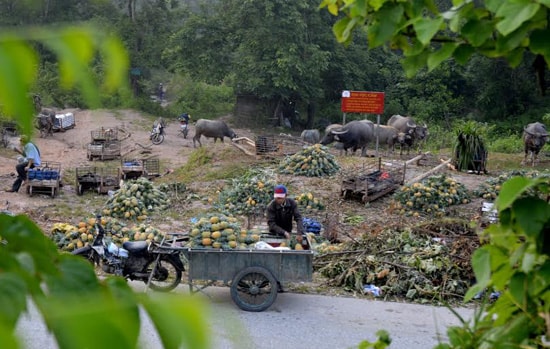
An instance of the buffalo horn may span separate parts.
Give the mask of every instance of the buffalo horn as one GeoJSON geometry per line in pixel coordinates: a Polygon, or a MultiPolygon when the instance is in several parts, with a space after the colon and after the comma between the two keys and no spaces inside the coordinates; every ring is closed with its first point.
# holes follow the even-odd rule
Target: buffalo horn
{"type": "Polygon", "coordinates": [[[409,120],[406,125],[411,128],[415,128],[418,126],[414,124],[410,124],[409,120]]]}
{"type": "Polygon", "coordinates": [[[344,134],[348,132],[348,130],[341,131],[337,131],[333,130],[331,131],[333,135],[340,135],[344,134]]]}

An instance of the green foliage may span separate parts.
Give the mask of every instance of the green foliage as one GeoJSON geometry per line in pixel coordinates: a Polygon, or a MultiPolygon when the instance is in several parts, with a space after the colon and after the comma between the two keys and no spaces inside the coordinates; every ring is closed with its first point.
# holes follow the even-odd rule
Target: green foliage
{"type": "Polygon", "coordinates": [[[202,303],[196,299],[191,300],[180,295],[148,296],[144,294],[136,294],[123,279],[116,277],[99,280],[95,274],[92,265],[80,257],[59,253],[55,246],[29,218],[23,215],[15,216],[0,214],[0,230],[2,234],[0,248],[0,306],[0,346],[4,348],[18,348],[14,330],[18,320],[26,310],[27,296],[33,300],[42,314],[45,322],[55,337],[60,348],[86,347],[103,347],[136,348],[141,320],[138,307],[143,306],[158,330],[161,339],[167,348],[179,347],[184,344],[190,348],[206,348],[208,343],[202,303]],[[178,331],[165,332],[178,326],[178,331]]]}
{"type": "Polygon", "coordinates": [[[228,183],[227,188],[220,192],[218,200],[214,206],[221,212],[236,215],[246,215],[259,214],[263,215],[267,206],[272,201],[273,189],[276,184],[274,173],[267,171],[255,169],[251,169],[241,176],[237,178],[231,179],[228,183]]]}
{"type": "Polygon", "coordinates": [[[550,242],[547,237],[550,230],[550,204],[539,197],[538,192],[545,198],[550,192],[547,178],[530,179],[525,177],[514,177],[504,183],[496,204],[499,216],[499,224],[491,225],[483,234],[489,243],[478,249],[472,257],[472,265],[478,282],[470,288],[465,297],[466,301],[470,300],[477,294],[487,288],[494,288],[502,293],[498,300],[476,315],[476,321],[472,324],[448,328],[450,345],[441,346],[437,348],[460,348],[469,347],[474,348],[519,347],[542,347],[543,336],[548,336],[550,306],[548,302],[550,298],[550,242]],[[530,190],[538,194],[534,196],[529,195],[530,190]]]}
{"type": "Polygon", "coordinates": [[[502,135],[503,136],[493,137],[487,143],[489,152],[495,152],[511,154],[516,153],[519,151],[523,150],[523,143],[522,138],[518,135],[510,135],[506,136],[502,135]]]}
{"type": "MultiPolygon", "coordinates": [[[[141,320],[138,308],[143,307],[153,322],[165,347],[176,348],[185,345],[191,348],[203,348],[207,346],[205,319],[200,301],[195,299],[191,302],[181,297],[151,297],[135,294],[123,278],[117,277],[98,279],[91,264],[79,257],[59,253],[54,243],[25,215],[13,216],[0,213],[0,310],[0,348],[19,348],[14,328],[18,320],[26,310],[27,298],[31,299],[37,306],[47,326],[52,332],[60,348],[87,347],[98,347],[136,348],[141,320]]],[[[82,26],[50,29],[42,28],[18,28],[17,33],[5,29],[0,36],[0,96],[0,104],[8,115],[15,119],[24,132],[30,133],[33,121],[34,107],[28,96],[29,90],[37,81],[37,53],[31,43],[41,44],[57,57],[59,72],[59,83],[64,88],[78,87],[88,105],[94,106],[99,104],[100,91],[113,92],[124,86],[127,67],[127,57],[121,43],[115,38],[96,28],[82,26]],[[99,58],[104,65],[104,78],[101,84],[89,70],[92,61],[99,58]]]]}
{"type": "Polygon", "coordinates": [[[36,84],[38,72],[38,61],[37,52],[31,43],[39,43],[56,55],[58,62],[59,85],[66,90],[78,86],[82,92],[83,98],[89,106],[97,106],[99,102],[99,93],[101,89],[112,92],[124,85],[127,68],[127,56],[120,41],[96,28],[84,27],[68,27],[55,29],[35,28],[18,30],[17,33],[4,30],[0,36],[0,60],[4,62],[0,67],[0,103],[3,107],[4,113],[18,120],[23,132],[27,134],[31,134],[34,109],[32,102],[27,97],[30,88],[36,84]],[[97,82],[88,65],[99,55],[105,67],[105,79],[101,82],[97,82]]]}
{"type": "Polygon", "coordinates": [[[453,154],[454,156],[453,161],[458,170],[468,170],[476,167],[475,162],[477,160],[484,160],[477,158],[482,154],[486,154],[486,148],[483,140],[484,136],[490,131],[491,127],[485,124],[481,124],[473,121],[466,121],[459,126],[457,134],[457,140],[455,144],[453,154]]]}
{"type": "Polygon", "coordinates": [[[334,16],[342,15],[332,27],[338,42],[350,43],[354,30],[362,30],[366,35],[369,47],[373,48],[386,45],[392,49],[401,49],[405,57],[402,63],[407,75],[411,77],[424,67],[431,71],[444,61],[452,57],[459,63],[466,63],[474,52],[493,58],[504,57],[511,66],[519,66],[526,51],[541,55],[549,64],[550,60],[550,46],[546,39],[550,33],[546,25],[548,12],[550,5],[546,2],[514,1],[486,1],[484,5],[471,1],[453,1],[452,6],[447,5],[444,10],[439,10],[433,1],[426,1],[421,3],[385,0],[370,2],[351,2],[344,0],[323,0],[320,8],[325,8],[334,16]]]}
{"type": "Polygon", "coordinates": [[[172,97],[174,101],[168,108],[170,114],[176,116],[185,112],[189,113],[194,120],[202,118],[210,119],[224,115],[230,114],[234,109],[235,103],[235,96],[231,87],[223,83],[217,85],[194,81],[187,77],[178,75],[169,83],[169,89],[174,91],[172,97]]]}

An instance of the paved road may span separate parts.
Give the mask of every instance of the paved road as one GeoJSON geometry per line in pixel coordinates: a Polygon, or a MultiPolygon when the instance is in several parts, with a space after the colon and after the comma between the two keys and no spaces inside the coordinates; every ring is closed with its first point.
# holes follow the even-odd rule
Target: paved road
{"type": "MultiPolygon", "coordinates": [[[[355,347],[363,340],[375,340],[375,333],[380,329],[387,329],[393,341],[390,348],[399,349],[420,349],[433,348],[440,340],[446,340],[446,327],[452,324],[458,324],[458,319],[445,308],[411,304],[387,302],[375,300],[287,293],[279,294],[277,300],[268,310],[258,313],[246,312],[238,309],[231,299],[229,288],[219,287],[210,287],[204,290],[210,306],[210,323],[212,327],[213,341],[212,349],[309,349],[313,348],[322,349],[350,348],[355,347]]],[[[17,330],[26,349],[57,349],[55,342],[46,329],[34,307],[31,307],[30,312],[19,321],[17,330]]],[[[140,340],[141,348],[161,348],[158,338],[148,318],[144,315],[140,340]]],[[[465,318],[471,318],[472,309],[456,309],[465,318]]],[[[176,292],[187,293],[182,285],[176,292]]]]}

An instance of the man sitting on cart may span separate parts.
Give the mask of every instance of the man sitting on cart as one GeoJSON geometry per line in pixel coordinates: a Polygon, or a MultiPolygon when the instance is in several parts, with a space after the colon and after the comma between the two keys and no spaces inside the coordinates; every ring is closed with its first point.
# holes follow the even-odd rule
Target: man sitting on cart
{"type": "Polygon", "coordinates": [[[303,237],[303,225],[301,213],[299,211],[296,201],[287,197],[287,188],[283,185],[277,185],[274,189],[274,198],[267,207],[267,221],[270,233],[280,236],[283,236],[287,239],[289,239],[293,226],[293,220],[296,220],[297,230],[297,242],[301,244],[303,237]]]}
{"type": "Polygon", "coordinates": [[[11,189],[5,190],[8,192],[18,192],[22,183],[27,177],[27,169],[31,169],[41,164],[40,153],[37,146],[35,144],[31,143],[27,135],[22,135],[20,138],[20,142],[22,146],[22,151],[15,146],[13,150],[20,154],[24,157],[21,162],[16,165],[16,169],[18,176],[13,184],[11,189]]]}

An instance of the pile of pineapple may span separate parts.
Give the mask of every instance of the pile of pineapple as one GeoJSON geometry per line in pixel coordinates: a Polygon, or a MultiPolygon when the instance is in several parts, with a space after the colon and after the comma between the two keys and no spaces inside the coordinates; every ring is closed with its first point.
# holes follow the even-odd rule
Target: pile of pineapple
{"type": "Polygon", "coordinates": [[[197,220],[195,224],[191,227],[190,236],[190,240],[187,246],[194,248],[234,249],[244,248],[245,249],[253,248],[253,245],[260,240],[260,234],[256,231],[249,231],[242,229],[239,223],[235,217],[226,215],[219,213],[210,213],[197,220]]]}
{"type": "Polygon", "coordinates": [[[234,178],[224,190],[219,193],[218,201],[213,204],[214,208],[219,211],[231,215],[244,215],[255,214],[259,212],[263,212],[273,197],[273,189],[276,184],[271,173],[264,171],[256,170],[252,170],[238,178],[234,178]]]}
{"type": "Polygon", "coordinates": [[[126,182],[120,189],[115,192],[113,196],[108,199],[103,210],[103,215],[130,220],[144,221],[147,217],[149,213],[155,210],[164,210],[170,205],[170,201],[164,192],[154,187],[152,183],[147,178],[142,177],[126,182]]]}
{"type": "MultiPolygon", "coordinates": [[[[59,249],[69,252],[88,245],[92,243],[97,233],[95,226],[96,222],[96,218],[89,218],[79,222],[75,225],[68,223],[55,223],[50,232],[50,237],[59,249]]],[[[135,241],[160,242],[166,234],[152,226],[143,223],[132,226],[128,226],[123,222],[111,217],[102,217],[100,222],[105,230],[105,239],[111,240],[120,247],[124,241],[135,241]]]]}
{"type": "Polygon", "coordinates": [[[490,178],[483,183],[479,185],[476,189],[473,194],[478,197],[480,197],[488,201],[493,201],[498,197],[503,183],[509,179],[515,176],[520,176],[530,178],[532,179],[537,178],[548,178],[550,181],[550,172],[546,171],[543,172],[535,171],[515,170],[513,171],[505,172],[495,178],[490,178]]]}
{"type": "Polygon", "coordinates": [[[305,193],[301,193],[295,197],[295,199],[298,205],[303,209],[310,210],[310,209],[323,210],[326,208],[318,198],[314,197],[313,193],[309,192],[303,192],[305,193]]]}
{"type": "Polygon", "coordinates": [[[411,185],[404,186],[397,192],[393,196],[394,201],[393,205],[397,212],[407,215],[418,216],[423,213],[428,215],[441,216],[445,213],[445,209],[452,205],[465,204],[470,202],[470,197],[468,192],[464,185],[445,175],[438,175],[429,177],[421,182],[414,183],[411,185]]]}
{"type": "Polygon", "coordinates": [[[328,148],[319,144],[315,144],[306,148],[295,154],[284,159],[279,166],[279,171],[284,174],[288,174],[301,175],[309,177],[321,177],[333,175],[339,171],[340,167],[333,155],[328,152],[328,148]]]}

